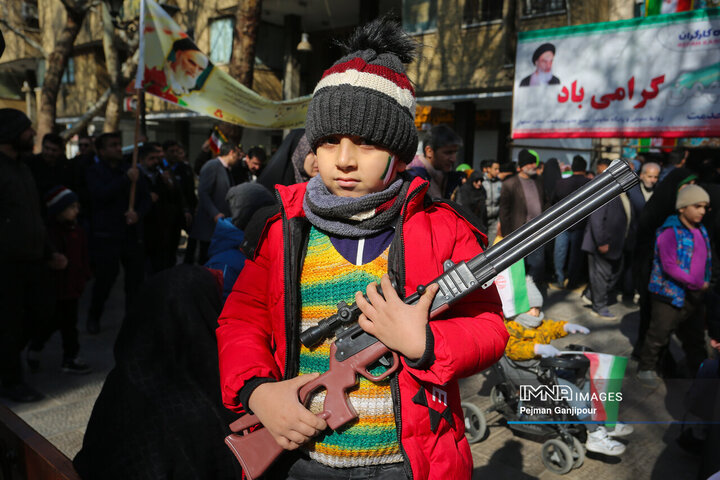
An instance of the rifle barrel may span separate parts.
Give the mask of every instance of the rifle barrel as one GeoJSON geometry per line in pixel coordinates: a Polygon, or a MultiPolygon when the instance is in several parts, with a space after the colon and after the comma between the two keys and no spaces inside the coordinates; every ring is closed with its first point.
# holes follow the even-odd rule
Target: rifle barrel
{"type": "Polygon", "coordinates": [[[582,220],[620,194],[627,191],[639,183],[639,179],[624,160],[615,160],[606,170],[596,178],[571,194],[539,216],[520,227],[495,245],[487,249],[484,254],[473,258],[466,263],[472,272],[488,278],[477,278],[481,285],[489,282],[496,274],[522,259],[551,240],[559,234],[582,220]],[[487,269],[488,261],[493,268],[487,269]]]}

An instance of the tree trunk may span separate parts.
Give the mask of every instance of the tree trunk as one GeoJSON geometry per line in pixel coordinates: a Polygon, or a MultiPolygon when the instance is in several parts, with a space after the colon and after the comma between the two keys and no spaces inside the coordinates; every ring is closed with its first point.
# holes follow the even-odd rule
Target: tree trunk
{"type": "Polygon", "coordinates": [[[518,0],[510,0],[507,7],[506,16],[504,22],[505,36],[504,55],[504,62],[506,65],[515,63],[518,25],[517,14],[517,7],[518,0]]]}
{"type": "MultiPolygon", "coordinates": [[[[248,88],[252,89],[255,59],[255,45],[261,17],[262,0],[240,0],[238,4],[235,19],[235,29],[233,39],[233,49],[229,69],[230,75],[248,88]]],[[[230,140],[239,144],[242,137],[242,127],[228,124],[222,124],[221,129],[230,140]]]]}
{"type": "Polygon", "coordinates": [[[62,76],[73,49],[74,42],[79,32],[87,10],[82,8],[71,8],[66,4],[66,24],[57,38],[54,49],[47,58],[45,75],[41,93],[41,103],[39,111],[37,126],[36,149],[39,149],[44,135],[53,131],[56,118],[56,104],[62,76]]]}
{"type": "Polygon", "coordinates": [[[105,112],[105,121],[103,127],[103,132],[115,132],[119,130],[120,118],[122,111],[123,89],[121,82],[120,61],[114,39],[114,27],[107,3],[103,1],[102,8],[103,47],[105,58],[106,67],[110,80],[110,88],[111,92],[108,101],[105,112]]]}

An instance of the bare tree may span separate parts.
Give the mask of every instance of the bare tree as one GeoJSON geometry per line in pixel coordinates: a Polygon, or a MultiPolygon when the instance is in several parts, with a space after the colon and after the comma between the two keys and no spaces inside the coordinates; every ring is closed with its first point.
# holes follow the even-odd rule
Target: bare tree
{"type": "Polygon", "coordinates": [[[91,0],[60,0],[65,8],[66,22],[62,30],[57,37],[53,50],[47,57],[45,74],[41,94],[37,125],[36,148],[39,148],[44,135],[53,131],[56,119],[56,105],[62,77],[73,50],[73,45],[88,11],[91,6],[91,0]]]}
{"type": "MultiPolygon", "coordinates": [[[[233,40],[233,49],[229,67],[230,75],[248,88],[252,89],[255,59],[255,47],[258,29],[260,23],[262,7],[262,0],[239,0],[235,17],[235,26],[233,40]]],[[[239,143],[242,136],[242,127],[228,124],[223,124],[221,128],[227,137],[231,140],[239,143]]]]}

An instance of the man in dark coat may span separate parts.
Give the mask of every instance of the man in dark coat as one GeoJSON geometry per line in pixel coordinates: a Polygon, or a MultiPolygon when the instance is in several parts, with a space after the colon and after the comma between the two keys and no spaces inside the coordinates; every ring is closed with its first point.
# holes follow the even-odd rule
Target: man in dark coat
{"type": "Polygon", "coordinates": [[[199,176],[198,195],[199,199],[198,210],[190,235],[198,240],[200,247],[198,262],[204,264],[208,258],[208,248],[218,219],[232,216],[226,197],[227,192],[235,184],[230,169],[240,160],[240,151],[238,146],[230,141],[222,145],[218,157],[209,161],[203,166],[199,176]]]}
{"type": "MultiPolygon", "coordinates": [[[[500,198],[499,222],[498,235],[506,236],[542,213],[547,206],[542,179],[537,173],[537,167],[539,163],[539,157],[537,153],[531,150],[523,149],[518,153],[518,164],[519,170],[518,174],[510,177],[503,181],[500,198]]],[[[542,285],[544,281],[545,262],[543,249],[538,249],[525,258],[526,272],[531,275],[536,285],[542,285]]]]}
{"type": "Polygon", "coordinates": [[[0,110],[0,306],[0,388],[0,395],[16,402],[29,402],[41,400],[44,396],[23,382],[21,353],[31,333],[29,327],[42,322],[51,310],[48,262],[60,269],[67,265],[67,260],[61,255],[52,256],[46,244],[46,232],[41,214],[39,198],[31,171],[22,160],[22,155],[31,152],[35,133],[27,116],[18,110],[6,108],[0,110]]]}
{"type": "Polygon", "coordinates": [[[629,220],[622,202],[618,196],[596,211],[591,215],[585,229],[582,248],[589,256],[589,264],[590,288],[593,313],[598,317],[609,320],[618,318],[608,310],[608,294],[618,280],[622,271],[622,261],[625,241],[629,228],[629,220]]]}
{"type": "Polygon", "coordinates": [[[74,166],[65,156],[64,151],[65,143],[59,135],[52,133],[48,133],[43,138],[40,154],[28,158],[27,163],[31,170],[35,179],[37,186],[39,198],[43,198],[48,191],[57,186],[62,185],[74,191],[77,185],[74,166]]]}
{"type": "Polygon", "coordinates": [[[144,277],[144,253],[142,219],[149,210],[151,202],[147,183],[137,168],[123,162],[120,133],[105,133],[96,138],[96,146],[98,162],[91,164],[87,172],[87,183],[92,205],[90,250],[95,276],[87,322],[88,333],[95,334],[99,332],[102,313],[122,264],[124,272],[126,312],[144,277]],[[133,209],[129,208],[130,191],[133,181],[136,185],[133,209]]]}
{"type": "MultiPolygon", "coordinates": [[[[550,286],[560,289],[564,288],[573,289],[579,285],[583,274],[584,258],[581,247],[585,225],[585,221],[581,221],[556,237],[554,244],[554,265],[556,276],[556,283],[550,286]],[[565,275],[565,266],[567,260],[567,277],[565,275]],[[564,284],[567,279],[567,285],[564,284]]],[[[553,204],[557,203],[590,181],[586,176],[587,162],[582,156],[576,155],[573,159],[571,167],[573,172],[572,176],[557,181],[552,199],[553,204]]]]}

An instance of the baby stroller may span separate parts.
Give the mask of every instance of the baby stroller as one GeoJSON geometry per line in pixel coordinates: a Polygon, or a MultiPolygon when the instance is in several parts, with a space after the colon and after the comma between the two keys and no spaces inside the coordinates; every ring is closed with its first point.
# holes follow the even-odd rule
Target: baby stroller
{"type": "Polygon", "coordinates": [[[580,351],[590,351],[586,347],[571,345],[567,348],[573,352],[565,352],[560,356],[522,362],[516,362],[504,356],[492,368],[502,381],[491,389],[491,406],[484,411],[473,403],[463,402],[462,406],[465,418],[466,433],[469,443],[476,443],[485,439],[487,430],[486,415],[492,412],[498,412],[506,422],[520,422],[524,420],[568,422],[569,423],[507,423],[508,427],[519,435],[537,441],[544,442],[542,448],[542,460],[546,468],[552,472],[561,475],[581,466],[585,458],[585,443],[587,436],[585,425],[572,423],[580,421],[576,416],[561,412],[570,408],[566,400],[556,400],[550,395],[533,399],[533,406],[539,411],[548,412],[540,414],[533,413],[531,418],[521,411],[527,411],[528,403],[521,400],[520,385],[549,386],[559,385],[559,379],[564,379],[574,384],[579,389],[583,389],[590,362],[580,351]],[[558,406],[561,413],[555,413],[558,406]]]}

